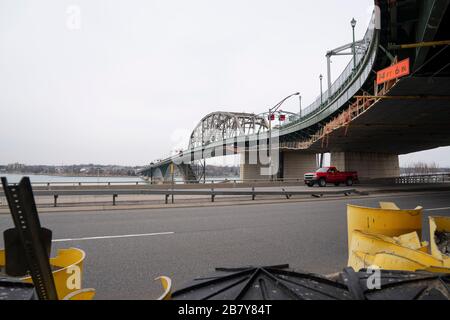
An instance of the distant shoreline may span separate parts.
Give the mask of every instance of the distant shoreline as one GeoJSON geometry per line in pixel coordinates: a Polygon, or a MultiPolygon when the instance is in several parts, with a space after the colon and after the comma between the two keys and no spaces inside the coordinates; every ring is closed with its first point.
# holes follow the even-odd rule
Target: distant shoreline
{"type": "Polygon", "coordinates": [[[68,174],[60,173],[62,174],[50,173],[42,173],[22,172],[0,172],[0,175],[3,174],[28,175],[43,176],[68,177],[78,177],[95,178],[99,178],[103,177],[108,178],[137,178],[140,176],[134,175],[136,176],[124,175],[84,175],[68,174]]]}

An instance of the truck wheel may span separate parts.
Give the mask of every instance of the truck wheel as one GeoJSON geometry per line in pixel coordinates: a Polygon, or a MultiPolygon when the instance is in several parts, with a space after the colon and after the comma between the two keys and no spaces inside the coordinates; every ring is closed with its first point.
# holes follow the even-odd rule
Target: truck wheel
{"type": "Polygon", "coordinates": [[[346,185],[348,186],[352,186],[353,184],[353,180],[350,178],[349,177],[346,181],[346,185]]]}
{"type": "Polygon", "coordinates": [[[321,178],[318,183],[320,187],[326,187],[326,180],[323,178],[321,178]]]}

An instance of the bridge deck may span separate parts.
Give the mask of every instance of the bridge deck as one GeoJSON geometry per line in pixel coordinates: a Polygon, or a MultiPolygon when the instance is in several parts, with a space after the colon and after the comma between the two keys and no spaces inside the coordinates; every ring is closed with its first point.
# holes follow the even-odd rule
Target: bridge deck
{"type": "Polygon", "coordinates": [[[448,89],[450,85],[450,78],[405,78],[390,90],[389,96],[399,96],[399,99],[385,99],[380,101],[352,121],[348,127],[342,127],[329,134],[325,144],[319,139],[309,148],[319,152],[326,151],[357,151],[402,154],[444,146],[450,145],[450,127],[447,122],[450,117],[450,103],[448,89]],[[412,94],[423,97],[415,99],[403,97],[412,94]]]}

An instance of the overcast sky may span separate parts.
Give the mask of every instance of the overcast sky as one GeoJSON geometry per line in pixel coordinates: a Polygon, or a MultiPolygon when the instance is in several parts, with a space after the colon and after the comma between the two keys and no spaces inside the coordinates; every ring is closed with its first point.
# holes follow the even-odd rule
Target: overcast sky
{"type": "MultiPolygon", "coordinates": [[[[86,0],[82,1],[46,0],[0,0],[0,164],[15,162],[30,164],[61,164],[88,163],[140,165],[168,155],[176,147],[187,147],[189,133],[206,113],[222,110],[260,113],[291,93],[301,91],[305,107],[319,94],[319,73],[326,75],[325,51],[352,41],[350,22],[353,16],[358,22],[356,29],[359,39],[367,28],[373,7],[373,0],[317,1],[275,0],[160,0],[86,0]]],[[[420,160],[450,166],[450,150],[445,149],[401,157],[403,164],[420,160]]],[[[348,62],[348,57],[335,57],[332,68],[335,77],[348,62]]],[[[298,113],[298,100],[286,104],[283,109],[298,113]]]]}

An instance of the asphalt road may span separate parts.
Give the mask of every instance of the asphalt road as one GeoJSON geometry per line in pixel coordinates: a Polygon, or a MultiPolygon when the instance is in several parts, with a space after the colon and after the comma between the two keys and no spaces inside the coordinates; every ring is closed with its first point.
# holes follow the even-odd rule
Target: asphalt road
{"type": "MultiPolygon", "coordinates": [[[[288,263],[294,269],[326,274],[339,271],[347,264],[346,203],[376,207],[379,201],[395,201],[401,208],[413,208],[420,204],[426,209],[424,223],[427,215],[450,215],[450,192],[422,194],[410,194],[399,196],[382,196],[375,198],[348,198],[340,200],[313,200],[305,202],[274,204],[193,208],[163,209],[118,211],[41,213],[41,225],[53,230],[53,252],[58,248],[77,247],[87,251],[83,286],[97,288],[97,299],[155,299],[162,291],[159,283],[152,280],[159,275],[166,275],[173,278],[175,289],[192,279],[212,272],[214,267],[281,264],[288,263]]],[[[0,232],[12,225],[10,215],[0,215],[0,232]]]]}

